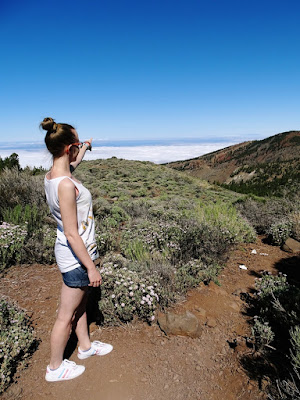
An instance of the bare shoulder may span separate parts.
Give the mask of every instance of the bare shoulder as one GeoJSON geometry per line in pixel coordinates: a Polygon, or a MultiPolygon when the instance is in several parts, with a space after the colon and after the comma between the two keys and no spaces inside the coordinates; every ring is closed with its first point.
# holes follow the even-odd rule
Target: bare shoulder
{"type": "Polygon", "coordinates": [[[68,178],[67,177],[63,179],[62,179],[58,186],[58,189],[59,193],[70,193],[75,192],[75,186],[73,182],[68,178]]]}

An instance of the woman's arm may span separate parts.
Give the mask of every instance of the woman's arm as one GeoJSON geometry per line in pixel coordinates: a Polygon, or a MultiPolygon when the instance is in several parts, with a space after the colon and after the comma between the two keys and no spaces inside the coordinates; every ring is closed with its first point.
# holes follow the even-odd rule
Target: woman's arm
{"type": "Polygon", "coordinates": [[[72,249],[80,261],[87,269],[90,282],[90,286],[98,287],[101,283],[101,277],[95,266],[93,261],[88,253],[84,244],[78,232],[77,211],[75,185],[67,178],[62,180],[58,187],[58,195],[63,225],[64,233],[72,249]]]}
{"type": "MultiPolygon", "coordinates": [[[[83,144],[79,151],[78,156],[77,154],[76,160],[71,163],[70,162],[70,166],[71,174],[81,162],[88,148],[85,144],[83,144]]],[[[88,142],[90,145],[90,149],[92,145],[92,138],[91,138],[85,142],[84,143],[88,142]]]]}

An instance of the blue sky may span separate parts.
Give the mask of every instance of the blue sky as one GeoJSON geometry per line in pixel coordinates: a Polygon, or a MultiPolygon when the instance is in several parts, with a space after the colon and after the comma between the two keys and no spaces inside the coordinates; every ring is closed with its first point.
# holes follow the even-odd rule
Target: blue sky
{"type": "Polygon", "coordinates": [[[37,126],[44,116],[51,116],[59,122],[67,122],[76,126],[82,139],[92,136],[98,139],[170,139],[226,137],[238,136],[243,140],[266,137],[284,131],[300,128],[299,98],[300,80],[299,70],[300,46],[299,1],[234,0],[178,1],[160,0],[142,1],[121,0],[110,1],[74,0],[70,1],[2,0],[0,7],[0,40],[1,46],[0,81],[0,106],[1,112],[0,141],[15,140],[42,140],[43,136],[37,126]]]}

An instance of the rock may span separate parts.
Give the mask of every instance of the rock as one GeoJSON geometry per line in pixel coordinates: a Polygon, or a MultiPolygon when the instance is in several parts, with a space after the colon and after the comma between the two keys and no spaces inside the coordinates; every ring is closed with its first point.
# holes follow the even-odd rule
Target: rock
{"type": "Polygon", "coordinates": [[[213,318],[209,317],[207,320],[206,324],[207,326],[212,328],[215,327],[216,327],[217,323],[217,321],[213,318]]]}
{"type": "Polygon", "coordinates": [[[282,247],[282,251],[283,250],[290,253],[296,253],[300,252],[300,242],[297,241],[297,240],[290,238],[288,238],[285,242],[282,247]]]}
{"type": "Polygon", "coordinates": [[[239,311],[240,309],[240,307],[237,303],[233,302],[231,303],[230,303],[229,307],[236,311],[239,311]]]}
{"type": "Polygon", "coordinates": [[[162,331],[168,335],[170,334],[175,335],[188,336],[193,338],[200,337],[202,332],[202,328],[197,318],[194,314],[187,310],[184,314],[176,314],[169,312],[165,314],[159,314],[157,321],[162,331]]]}

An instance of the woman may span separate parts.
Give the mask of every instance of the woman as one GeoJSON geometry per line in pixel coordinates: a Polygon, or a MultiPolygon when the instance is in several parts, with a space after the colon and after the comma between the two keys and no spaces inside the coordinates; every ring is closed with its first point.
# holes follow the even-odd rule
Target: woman
{"type": "Polygon", "coordinates": [[[51,359],[46,371],[46,380],[51,382],[72,379],[84,373],[85,367],[63,359],[63,354],[73,326],[79,341],[78,354],[78,359],[84,359],[94,355],[106,355],[114,348],[109,344],[102,343],[98,341],[90,342],[87,323],[86,306],[88,291],[89,287],[98,287],[101,283],[101,277],[94,263],[98,256],[94,232],[94,221],[92,209],[92,200],[90,192],[77,180],[73,177],[71,173],[81,161],[87,149],[91,149],[91,139],[80,144],[77,132],[71,125],[60,123],[55,123],[52,118],[45,118],[41,124],[42,128],[47,131],[45,141],[48,150],[53,156],[53,165],[50,171],[45,175],[45,189],[47,201],[51,211],[57,223],[57,238],[55,246],[55,254],[57,263],[63,277],[59,310],[51,335],[51,359]]]}

